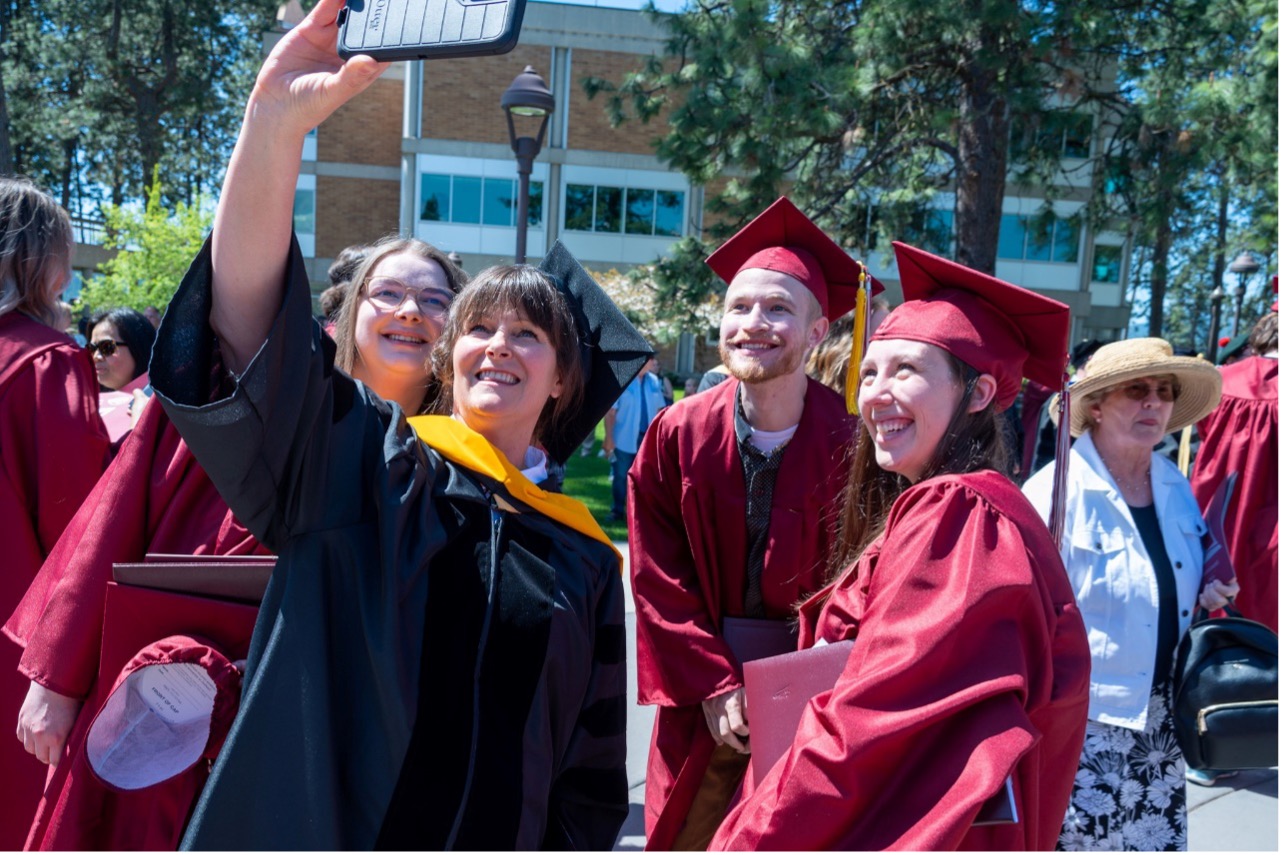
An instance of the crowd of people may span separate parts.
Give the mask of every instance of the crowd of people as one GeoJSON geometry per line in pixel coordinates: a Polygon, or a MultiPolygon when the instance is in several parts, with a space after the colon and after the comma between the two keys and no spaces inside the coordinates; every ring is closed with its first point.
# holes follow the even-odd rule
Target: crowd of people
{"type": "MultiPolygon", "coordinates": [[[[319,321],[290,222],[303,136],[382,73],[374,59],[332,55],[340,0],[322,0],[263,65],[231,160],[212,232],[163,315],[117,309],[89,319],[77,344],[59,295],[71,272],[69,217],[30,181],[0,178],[0,518],[11,559],[1,590],[0,700],[18,734],[0,750],[0,849],[611,849],[627,815],[625,583],[635,593],[638,701],[658,706],[646,773],[645,821],[648,849],[1185,849],[1185,765],[1174,738],[1172,658],[1196,608],[1237,607],[1277,631],[1277,304],[1252,330],[1249,356],[1222,370],[1157,338],[1126,339],[1085,354],[1069,390],[1069,307],[898,241],[893,246],[904,301],[892,310],[869,271],[782,197],[706,260],[726,285],[717,366],[675,402],[646,342],[562,244],[538,266],[495,266],[468,277],[451,253],[395,236],[343,251],[332,267],[319,321]],[[250,635],[232,644],[216,631],[215,601],[192,596],[184,619],[111,668],[113,569],[155,555],[275,559],[250,635]],[[103,769],[100,722],[121,716],[114,699],[142,668],[197,664],[212,679],[195,757],[144,786],[123,786],[103,769]],[[747,700],[745,663],[792,653],[803,670],[839,649],[839,668],[778,738],[783,754],[760,767],[749,761],[775,719],[747,700]],[[604,419],[613,478],[612,517],[627,523],[631,570],[584,505],[560,492],[558,471],[604,419]],[[1206,576],[1209,505],[1235,472],[1224,525],[1236,578],[1206,576]],[[1076,438],[1067,453],[1038,466],[1039,412],[1076,438]],[[1192,425],[1201,439],[1190,477],[1156,447],[1192,425]]],[[[116,737],[117,764],[152,770],[173,762],[146,741],[116,737]]]]}

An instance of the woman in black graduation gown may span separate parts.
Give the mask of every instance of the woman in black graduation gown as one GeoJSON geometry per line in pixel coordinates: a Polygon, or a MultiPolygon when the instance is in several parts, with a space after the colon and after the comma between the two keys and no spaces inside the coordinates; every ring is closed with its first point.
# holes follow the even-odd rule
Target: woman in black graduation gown
{"type": "Polygon", "coordinates": [[[545,460],[532,441],[564,460],[649,356],[646,346],[563,248],[554,247],[541,272],[525,266],[483,271],[457,299],[432,361],[451,400],[451,415],[410,419],[334,369],[332,348],[312,319],[302,259],[288,231],[301,145],[304,134],[373,80],[384,67],[363,56],[343,63],[334,54],[338,0],[325,0],[277,45],[261,70],[226,178],[213,234],[182,285],[162,325],[151,377],[166,410],[238,518],[280,558],[261,610],[248,663],[242,707],[191,823],[184,847],[229,849],[462,849],[610,848],[626,813],[623,598],[618,554],[581,504],[536,487],[545,460]],[[606,354],[612,341],[627,353],[606,354]]]}

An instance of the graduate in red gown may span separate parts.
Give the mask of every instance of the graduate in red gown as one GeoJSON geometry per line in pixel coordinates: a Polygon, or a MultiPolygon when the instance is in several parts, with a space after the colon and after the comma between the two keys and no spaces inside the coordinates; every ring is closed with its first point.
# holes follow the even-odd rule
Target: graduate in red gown
{"type": "Polygon", "coordinates": [[[1059,382],[1065,363],[1069,318],[1067,306],[896,242],[895,249],[906,300],[874,334],[860,366],[859,410],[864,423],[852,468],[839,553],[853,562],[801,608],[801,648],[852,638],[855,643],[835,687],[811,699],[789,749],[726,819],[710,848],[738,850],[1053,849],[1069,798],[1086,724],[1090,659],[1086,633],[1055,544],[1043,521],[1006,476],[1000,413],[1014,402],[1022,374],[1049,386],[1059,382]],[[1018,821],[1013,824],[972,826],[983,803],[1011,780],[1018,821]]]}
{"type": "Polygon", "coordinates": [[[141,561],[147,552],[184,555],[236,555],[266,552],[232,515],[158,404],[148,405],[110,467],[72,521],[3,631],[25,648],[18,669],[31,684],[25,713],[39,721],[41,707],[68,708],[73,725],[68,736],[65,723],[57,740],[47,733],[34,734],[44,755],[41,760],[55,765],[33,824],[28,816],[27,849],[174,849],[191,801],[172,822],[165,823],[162,787],[125,794],[105,787],[90,774],[81,749],[87,729],[117,676],[99,672],[105,598],[114,563],[141,561]]]}
{"type": "Polygon", "coordinates": [[[1220,405],[1197,425],[1201,442],[1191,477],[1191,487],[1205,513],[1218,487],[1229,473],[1238,472],[1238,482],[1228,505],[1225,527],[1229,550],[1241,589],[1234,602],[1245,616],[1278,630],[1278,578],[1279,562],[1278,532],[1279,420],[1278,395],[1278,313],[1271,312],[1259,320],[1249,339],[1253,354],[1221,369],[1223,386],[1220,405]]]}
{"type": "MultiPolygon", "coordinates": [[[[98,414],[98,386],[88,354],[57,328],[57,300],[70,275],[71,227],[67,213],[29,181],[0,177],[0,546],[4,551],[4,571],[0,578],[0,614],[6,614],[17,604],[59,536],[103,471],[109,451],[107,433],[98,414]]],[[[15,739],[0,739],[0,851],[20,848],[44,783],[45,770],[15,739]]],[[[16,669],[19,649],[0,641],[0,716],[15,718],[28,686],[16,669]]]]}
{"type": "Polygon", "coordinates": [[[708,259],[708,263],[728,284],[719,350],[733,380],[663,410],[650,426],[629,475],[630,554],[637,612],[639,702],[659,705],[647,770],[645,816],[649,849],[705,849],[746,766],[742,663],[725,636],[724,621],[730,617],[787,623],[797,602],[823,585],[836,531],[837,504],[855,424],[840,396],[804,374],[806,351],[821,340],[829,323],[852,308],[863,269],[787,200],[781,198],[708,259]]]}

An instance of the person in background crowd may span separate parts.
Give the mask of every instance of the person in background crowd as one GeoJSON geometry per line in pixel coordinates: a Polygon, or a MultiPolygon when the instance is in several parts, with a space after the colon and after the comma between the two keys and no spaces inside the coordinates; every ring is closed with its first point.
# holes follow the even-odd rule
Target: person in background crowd
{"type": "MultiPolygon", "coordinates": [[[[55,767],[27,841],[27,848],[66,850],[151,850],[176,848],[194,801],[154,787],[138,793],[120,793],[101,785],[89,770],[81,748],[90,724],[116,675],[97,675],[103,627],[104,599],[113,564],[142,561],[146,554],[236,555],[267,552],[230,511],[161,408],[149,407],[104,477],[85,502],[3,630],[26,649],[18,669],[32,681],[18,719],[18,736],[40,760],[55,767]]],[[[336,364],[383,398],[412,413],[426,409],[432,371],[424,353],[407,367],[383,354],[389,328],[421,332],[431,347],[443,332],[448,304],[461,287],[457,271],[440,251],[419,241],[388,238],[366,249],[353,272],[352,307],[340,315],[354,326],[344,326],[336,364]],[[383,291],[392,272],[410,283],[441,276],[447,288],[438,293],[404,296],[394,307],[383,291]],[[415,369],[420,377],[404,382],[415,369]]]]}
{"type": "Polygon", "coordinates": [[[854,317],[851,312],[837,318],[831,323],[825,336],[811,352],[807,359],[806,374],[841,395],[845,393],[845,380],[850,361],[852,341],[854,329],[854,317]]]}
{"type": "MultiPolygon", "coordinates": [[[[8,614],[17,604],[68,523],[103,471],[109,455],[109,439],[98,413],[98,386],[88,354],[58,328],[58,298],[71,275],[72,229],[67,213],[27,179],[0,177],[0,538],[6,563],[0,578],[0,614],[8,614]]],[[[0,850],[19,850],[44,785],[45,768],[12,739],[0,740],[0,850]]],[[[0,642],[0,708],[6,717],[16,715],[26,690],[26,680],[17,672],[18,648],[0,642]]]]}
{"type": "Polygon", "coordinates": [[[704,392],[729,379],[731,375],[724,364],[719,364],[703,374],[698,385],[697,392],[704,392]]]}
{"type": "Polygon", "coordinates": [[[720,354],[733,380],[679,402],[661,413],[647,433],[629,475],[629,541],[637,620],[639,702],[659,705],[646,776],[645,820],[649,849],[703,850],[707,845],[747,767],[748,751],[740,651],[732,648],[725,622],[745,617],[775,627],[789,649],[788,623],[795,603],[823,585],[826,561],[834,543],[841,470],[856,426],[841,397],[804,374],[807,351],[822,340],[830,321],[852,309],[863,268],[783,197],[710,256],[706,263],[728,284],[720,330],[720,354]]]}
{"type": "MultiPolygon", "coordinates": [[[[1084,365],[1071,389],[1070,429],[1076,439],[1069,456],[1064,529],[1060,552],[1092,643],[1090,719],[1072,797],[1057,844],[1063,850],[1185,850],[1187,839],[1185,764],[1175,740],[1172,710],[1172,669],[1175,650],[1197,604],[1215,610],[1237,591],[1237,583],[1203,582],[1205,524],[1189,484],[1176,466],[1153,449],[1166,436],[1207,415],[1221,396],[1221,379],[1214,366],[1200,358],[1175,356],[1169,343],[1157,338],[1136,338],[1104,345],[1084,365]]],[[[1023,490],[1045,520],[1051,516],[1054,471],[1047,466],[1026,483],[1023,490]]]]}
{"type": "Polygon", "coordinates": [[[692,377],[685,380],[683,387],[685,396],[688,397],[698,393],[698,380],[692,377]]]}
{"type": "Polygon", "coordinates": [[[672,382],[665,374],[662,368],[662,365],[658,358],[652,360],[653,368],[649,369],[652,374],[657,378],[660,383],[662,388],[665,405],[671,405],[674,401],[674,392],[672,382]]]}
{"type": "Polygon", "coordinates": [[[146,385],[146,379],[140,384],[132,383],[146,374],[155,337],[155,329],[143,314],[131,308],[119,308],[97,315],[91,322],[90,340],[87,346],[93,357],[93,363],[100,385],[104,390],[115,391],[131,385],[146,385]]]}
{"type": "Polygon", "coordinates": [[[1191,475],[1191,488],[1205,513],[1218,487],[1231,472],[1238,472],[1237,486],[1227,506],[1226,527],[1227,546],[1242,589],[1234,603],[1245,616],[1278,630],[1278,585],[1279,553],[1278,536],[1279,418],[1278,395],[1278,312],[1270,312],[1259,319],[1250,334],[1251,355],[1221,369],[1223,390],[1219,405],[1196,425],[1202,442],[1191,475]]]}
{"type": "Polygon", "coordinates": [[[897,242],[893,244],[906,299],[877,330],[860,365],[859,410],[863,425],[849,473],[841,534],[831,556],[839,571],[832,583],[800,606],[800,649],[850,639],[854,644],[834,687],[810,700],[789,749],[728,817],[710,847],[731,850],[1051,850],[1069,797],[1086,719],[1089,660],[1087,637],[1049,531],[1007,476],[1000,412],[1013,404],[1023,375],[1050,384],[1062,376],[1070,315],[1065,305],[897,242]],[[1017,822],[974,826],[982,806],[1010,786],[1017,822]]]}
{"type": "Polygon", "coordinates": [[[869,334],[870,336],[879,328],[881,324],[889,315],[891,311],[891,307],[887,299],[883,296],[876,296],[871,299],[869,334]]]}
{"type": "MultiPolygon", "coordinates": [[[[313,318],[304,262],[289,229],[301,145],[307,133],[389,67],[362,55],[343,61],[334,53],[342,0],[322,0],[274,46],[259,73],[227,173],[211,238],[173,298],[151,375],[166,412],[239,519],[278,556],[249,653],[242,705],[184,837],[184,847],[203,849],[609,849],[626,814],[624,597],[618,554],[582,504],[538,489],[546,455],[531,446],[536,439],[564,460],[652,354],[612,303],[559,243],[550,250],[542,268],[502,265],[478,275],[456,299],[432,358],[448,415],[403,417],[416,407],[387,403],[333,366],[333,352],[313,318]]],[[[375,343],[378,360],[407,368],[421,350],[420,338],[394,314],[413,304],[429,312],[447,279],[437,264],[431,272],[382,267],[366,283],[371,302],[392,307],[375,343]]],[[[342,317],[335,346],[345,347],[342,317]]]]}
{"type": "Polygon", "coordinates": [[[369,253],[370,247],[361,243],[343,248],[326,271],[331,286],[320,293],[318,300],[323,319],[323,328],[330,336],[334,335],[339,310],[343,303],[347,288],[361,264],[369,253]]]}
{"type": "Polygon", "coordinates": [[[158,328],[160,324],[162,317],[160,310],[156,306],[148,305],[143,311],[143,315],[154,328],[158,328]]]}
{"type": "Polygon", "coordinates": [[[610,518],[614,521],[626,521],[627,477],[647,429],[652,422],[667,405],[660,380],[655,371],[658,362],[651,358],[637,378],[631,382],[605,416],[605,436],[602,447],[611,460],[612,504],[610,518]]]}

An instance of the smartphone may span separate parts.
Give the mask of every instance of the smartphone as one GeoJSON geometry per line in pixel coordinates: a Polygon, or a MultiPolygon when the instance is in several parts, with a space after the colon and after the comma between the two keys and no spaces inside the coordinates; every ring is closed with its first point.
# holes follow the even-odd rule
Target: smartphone
{"type": "Polygon", "coordinates": [[[509,52],[517,43],[527,0],[348,0],[339,17],[338,54],[345,59],[362,53],[381,61],[396,61],[451,57],[494,55],[509,52]]]}

